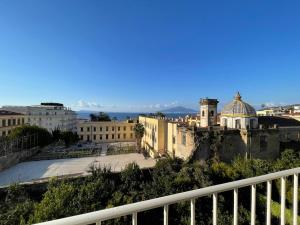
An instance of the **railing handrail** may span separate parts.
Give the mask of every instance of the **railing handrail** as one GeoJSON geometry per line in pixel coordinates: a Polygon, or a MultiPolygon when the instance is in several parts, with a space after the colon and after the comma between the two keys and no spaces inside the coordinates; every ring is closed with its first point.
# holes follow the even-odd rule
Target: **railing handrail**
{"type": "Polygon", "coordinates": [[[166,205],[170,205],[176,203],[189,200],[211,195],[215,193],[220,193],[236,189],[237,188],[241,188],[266,182],[300,173],[300,167],[291,169],[273,173],[250,178],[240,180],[217,185],[207,187],[195,190],[179,193],[157,198],[129,204],[112,208],[105,209],[98,211],[83,214],[64,218],[46,222],[35,224],[38,225],[82,225],[95,223],[98,221],[103,221],[118,218],[123,216],[130,215],[133,213],[141,212],[156,208],[162,207],[166,205]]]}

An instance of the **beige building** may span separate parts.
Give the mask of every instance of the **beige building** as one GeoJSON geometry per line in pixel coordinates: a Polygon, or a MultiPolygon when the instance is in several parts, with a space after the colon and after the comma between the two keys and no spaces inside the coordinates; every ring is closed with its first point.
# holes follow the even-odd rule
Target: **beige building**
{"type": "Polygon", "coordinates": [[[181,124],[174,122],[168,122],[167,139],[167,151],[168,155],[172,157],[176,157],[184,159],[186,159],[191,155],[194,148],[195,149],[193,132],[191,132],[192,128],[190,128],[181,124]]]}
{"type": "Polygon", "coordinates": [[[103,143],[122,142],[126,142],[135,141],[135,135],[134,130],[135,122],[127,121],[90,121],[83,121],[79,120],[77,124],[77,133],[79,136],[80,140],[85,141],[89,141],[97,143],[103,143]]]}
{"type": "Polygon", "coordinates": [[[148,151],[151,157],[155,158],[156,157],[161,156],[166,154],[167,150],[167,138],[168,120],[164,118],[156,117],[139,116],[139,123],[140,123],[144,126],[145,130],[144,136],[142,140],[142,148],[143,148],[148,151]]]}
{"type": "Polygon", "coordinates": [[[12,129],[13,129],[24,124],[25,124],[26,118],[26,116],[20,113],[12,112],[4,110],[0,110],[0,137],[9,135],[12,129]]]}
{"type": "Polygon", "coordinates": [[[54,130],[58,129],[62,131],[71,131],[76,132],[76,127],[77,117],[76,113],[69,108],[65,107],[62,103],[41,103],[40,105],[32,106],[3,106],[2,109],[26,115],[26,119],[25,123],[27,123],[31,125],[35,125],[46,129],[50,132],[54,131],[54,130]]]}

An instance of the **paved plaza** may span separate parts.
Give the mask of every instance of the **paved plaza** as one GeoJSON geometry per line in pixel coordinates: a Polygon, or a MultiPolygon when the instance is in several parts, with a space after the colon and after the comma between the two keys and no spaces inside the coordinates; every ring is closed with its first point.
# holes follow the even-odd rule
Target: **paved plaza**
{"type": "Polygon", "coordinates": [[[126,165],[130,163],[135,162],[142,168],[149,168],[155,166],[155,160],[151,158],[145,159],[143,155],[135,153],[132,154],[114,155],[94,157],[77,158],[67,159],[47,160],[23,162],[16,165],[4,171],[0,172],[0,186],[8,185],[12,183],[19,182],[17,183],[25,182],[47,178],[55,176],[72,175],[79,174],[86,175],[91,165],[94,165],[104,167],[110,167],[114,171],[121,171],[126,165]]]}

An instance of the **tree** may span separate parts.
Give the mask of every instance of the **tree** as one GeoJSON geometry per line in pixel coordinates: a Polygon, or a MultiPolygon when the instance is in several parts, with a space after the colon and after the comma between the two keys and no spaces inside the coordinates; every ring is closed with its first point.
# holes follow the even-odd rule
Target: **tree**
{"type": "MultiPolygon", "coordinates": [[[[27,139],[28,142],[32,142],[31,143],[30,147],[34,147],[33,145],[34,141],[30,139],[31,138],[35,135],[36,135],[37,141],[37,145],[42,147],[47,145],[51,143],[52,141],[52,136],[47,130],[47,129],[36,126],[27,125],[23,125],[12,130],[9,136],[9,138],[13,140],[15,139],[22,138],[27,136],[29,139],[27,139]]],[[[25,146],[29,146],[27,145],[25,144],[25,146]]]]}
{"type": "Polygon", "coordinates": [[[158,117],[165,118],[166,117],[164,113],[160,112],[157,112],[154,114],[158,117]]]}
{"type": "Polygon", "coordinates": [[[137,143],[137,149],[139,153],[141,150],[141,141],[144,135],[145,130],[144,126],[140,123],[138,123],[134,126],[134,130],[137,143]]]}
{"type": "Polygon", "coordinates": [[[77,134],[70,131],[64,131],[66,132],[62,132],[61,135],[61,139],[65,142],[65,146],[68,147],[72,144],[78,142],[79,138],[77,134]]]}
{"type": "Polygon", "coordinates": [[[90,114],[90,120],[93,121],[111,121],[111,120],[110,116],[106,113],[102,112],[99,112],[99,114],[90,114]]]}
{"type": "Polygon", "coordinates": [[[59,141],[61,138],[61,131],[58,129],[56,129],[52,131],[52,136],[54,141],[59,141]]]}

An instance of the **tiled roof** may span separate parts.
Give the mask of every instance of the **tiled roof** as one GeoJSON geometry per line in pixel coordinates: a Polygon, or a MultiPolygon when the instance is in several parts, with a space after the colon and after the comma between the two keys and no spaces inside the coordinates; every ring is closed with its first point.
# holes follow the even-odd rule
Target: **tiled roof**
{"type": "Polygon", "coordinates": [[[221,113],[221,115],[229,115],[233,116],[238,115],[252,116],[256,116],[256,112],[254,108],[252,106],[245,102],[241,100],[241,97],[239,93],[238,92],[234,100],[230,103],[226,105],[223,109],[221,113]]]}

